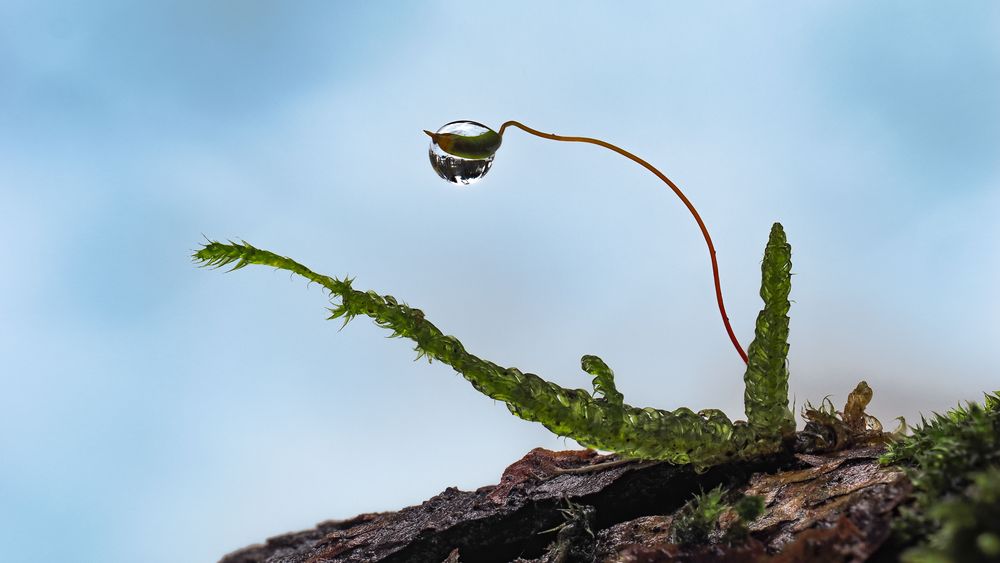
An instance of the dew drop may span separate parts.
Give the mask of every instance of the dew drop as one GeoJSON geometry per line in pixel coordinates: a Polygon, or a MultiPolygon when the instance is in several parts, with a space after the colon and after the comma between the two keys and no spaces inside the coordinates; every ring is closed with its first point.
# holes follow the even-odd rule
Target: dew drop
{"type": "MultiPolygon", "coordinates": [[[[495,155],[480,159],[465,158],[453,155],[443,150],[433,138],[428,153],[431,164],[436,173],[442,178],[454,184],[470,185],[482,179],[490,169],[495,155]]],[[[436,134],[452,134],[471,137],[479,136],[493,131],[487,127],[479,123],[471,121],[456,121],[447,124],[437,130],[436,134]]]]}

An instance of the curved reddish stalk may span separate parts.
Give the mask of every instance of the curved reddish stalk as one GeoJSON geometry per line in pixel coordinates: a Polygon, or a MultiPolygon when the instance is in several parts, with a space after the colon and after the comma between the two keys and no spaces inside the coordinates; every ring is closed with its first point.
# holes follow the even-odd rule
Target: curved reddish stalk
{"type": "Polygon", "coordinates": [[[579,142],[597,145],[613,151],[641,165],[667,184],[681,200],[691,213],[699,226],[707,244],[710,255],[717,301],[724,325],[729,337],[743,361],[747,364],[748,360],[747,355],[736,338],[726,313],[722,295],[720,279],[715,249],[708,231],[703,221],[694,206],[682,192],[668,177],[646,161],[627,151],[607,142],[597,139],[585,137],[563,136],[544,133],[526,126],[516,121],[506,121],[497,132],[502,136],[507,126],[514,126],[528,133],[545,139],[568,142],[579,142]]]}

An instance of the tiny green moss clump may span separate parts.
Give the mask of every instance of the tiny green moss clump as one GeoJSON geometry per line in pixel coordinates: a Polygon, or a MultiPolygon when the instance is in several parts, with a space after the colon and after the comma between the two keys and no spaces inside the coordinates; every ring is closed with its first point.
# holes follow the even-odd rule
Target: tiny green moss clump
{"type": "Polygon", "coordinates": [[[596,517],[596,510],[593,506],[574,503],[564,498],[567,507],[560,510],[564,519],[563,523],[554,528],[540,533],[556,532],[556,537],[547,548],[544,560],[553,562],[588,561],[595,561],[596,537],[593,530],[596,517]]]}
{"type": "Polygon", "coordinates": [[[745,541],[749,535],[747,524],[757,519],[764,513],[765,505],[763,497],[757,496],[741,496],[731,504],[725,501],[727,494],[720,485],[712,490],[696,495],[678,511],[672,523],[670,533],[670,542],[682,545],[700,545],[720,542],[732,545],[737,545],[745,541]],[[729,526],[724,534],[720,533],[720,520],[725,513],[730,511],[735,515],[735,519],[729,526]]]}
{"type": "Polygon", "coordinates": [[[750,495],[752,496],[743,496],[734,503],[732,508],[737,517],[727,530],[724,539],[725,542],[731,545],[737,545],[743,543],[749,536],[749,530],[747,525],[764,515],[766,506],[765,499],[763,496],[750,495]]]}
{"type": "Polygon", "coordinates": [[[1000,394],[986,395],[984,406],[973,403],[923,421],[910,436],[890,445],[887,453],[882,459],[883,464],[903,465],[914,487],[913,504],[900,508],[900,517],[893,523],[897,541],[904,545],[918,546],[904,553],[903,560],[914,562],[949,562],[1000,561],[1000,447],[1000,394]]]}
{"type": "Polygon", "coordinates": [[[719,528],[719,519],[728,507],[723,501],[724,490],[720,486],[697,495],[685,504],[677,513],[671,526],[670,537],[671,542],[683,545],[695,545],[708,543],[711,534],[719,528]]]}

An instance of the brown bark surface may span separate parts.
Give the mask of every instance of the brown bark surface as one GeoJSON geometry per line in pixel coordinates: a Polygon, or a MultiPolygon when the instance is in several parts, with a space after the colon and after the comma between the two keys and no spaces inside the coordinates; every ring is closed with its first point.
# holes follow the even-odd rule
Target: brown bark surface
{"type": "MultiPolygon", "coordinates": [[[[265,544],[246,547],[223,558],[222,563],[447,562],[562,562],[585,561],[648,562],[770,561],[785,562],[892,560],[885,547],[895,507],[907,498],[911,485],[899,470],[878,466],[879,447],[859,447],[826,454],[779,456],[754,462],[722,465],[698,475],[690,467],[656,463],[632,463],[580,473],[563,472],[615,459],[588,451],[555,452],[537,448],[506,469],[498,484],[467,492],[450,488],[421,504],[392,512],[361,515],[348,520],[321,523],[314,529],[270,538],[265,544]],[[749,525],[751,539],[733,547],[725,544],[686,546],[669,544],[668,537],[673,514],[694,495],[721,484],[728,489],[765,497],[766,513],[749,525]]],[[[723,530],[733,519],[731,514],[721,520],[723,530]]]]}

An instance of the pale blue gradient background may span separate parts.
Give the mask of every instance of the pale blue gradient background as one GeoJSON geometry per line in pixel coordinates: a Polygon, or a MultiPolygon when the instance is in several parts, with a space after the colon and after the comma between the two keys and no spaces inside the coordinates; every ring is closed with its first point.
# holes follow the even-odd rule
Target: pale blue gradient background
{"type": "Polygon", "coordinates": [[[729,312],[741,341],[748,344],[758,310],[759,259],[771,221],[783,221],[795,252],[790,385],[799,404],[831,394],[837,403],[863,377],[875,388],[873,411],[885,420],[948,407],[999,387],[1000,181],[1000,8],[988,2],[931,8],[929,3],[734,3],[704,9],[675,3],[511,2],[352,3],[252,1],[48,2],[5,0],[0,7],[0,546],[9,561],[210,561],[237,547],[326,519],[414,504],[451,485],[469,489],[495,482],[505,466],[533,447],[574,448],[477,393],[447,366],[412,362],[412,347],[360,319],[342,332],[325,319],[321,290],[264,268],[230,274],[193,268],[188,256],[202,238],[241,238],[406,301],[480,355],[578,388],[589,385],[578,358],[597,353],[611,365],[629,402],[660,407],[720,407],[742,418],[742,366],[717,319],[707,252],[694,221],[670,192],[636,165],[595,147],[547,142],[511,130],[487,180],[470,189],[449,187],[429,170],[424,130],[463,117],[494,125],[513,118],[549,132],[598,136],[631,149],[671,174],[701,210],[716,241],[729,312]]]}

